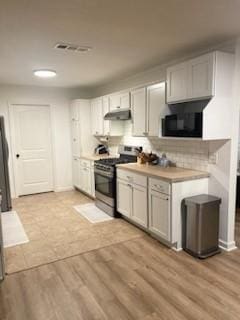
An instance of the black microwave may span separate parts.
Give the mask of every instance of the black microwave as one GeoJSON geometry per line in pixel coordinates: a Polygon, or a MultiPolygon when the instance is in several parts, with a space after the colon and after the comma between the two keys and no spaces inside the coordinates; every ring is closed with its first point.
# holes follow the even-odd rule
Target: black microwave
{"type": "Polygon", "coordinates": [[[183,113],[168,115],[163,119],[162,120],[162,135],[164,136],[175,137],[202,137],[202,112],[198,112],[200,113],[183,113]]]}

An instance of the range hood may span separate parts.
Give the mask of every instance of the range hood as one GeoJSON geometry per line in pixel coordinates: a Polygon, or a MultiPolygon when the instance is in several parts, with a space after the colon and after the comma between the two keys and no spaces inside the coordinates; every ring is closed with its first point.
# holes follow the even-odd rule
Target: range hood
{"type": "Polygon", "coordinates": [[[121,108],[123,109],[118,108],[120,109],[116,109],[109,112],[104,116],[104,120],[129,120],[131,117],[131,112],[129,108],[125,109],[121,108]]]}

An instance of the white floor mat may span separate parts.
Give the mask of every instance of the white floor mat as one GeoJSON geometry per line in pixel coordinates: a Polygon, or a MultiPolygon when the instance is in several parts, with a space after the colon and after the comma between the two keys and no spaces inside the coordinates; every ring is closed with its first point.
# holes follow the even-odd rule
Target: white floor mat
{"type": "Polygon", "coordinates": [[[25,243],[29,241],[19,217],[16,211],[8,211],[10,212],[5,212],[1,213],[2,221],[3,239],[3,243],[5,248],[25,243]]]}
{"type": "Polygon", "coordinates": [[[74,206],[74,209],[88,220],[92,223],[97,223],[114,219],[107,214],[97,207],[96,207],[94,203],[88,203],[82,205],[74,206]]]}

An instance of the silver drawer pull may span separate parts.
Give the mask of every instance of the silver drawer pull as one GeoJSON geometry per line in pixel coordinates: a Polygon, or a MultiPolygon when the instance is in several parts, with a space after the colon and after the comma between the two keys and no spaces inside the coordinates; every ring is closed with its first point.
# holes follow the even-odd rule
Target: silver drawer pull
{"type": "Polygon", "coordinates": [[[164,189],[164,187],[160,185],[155,185],[157,184],[153,185],[157,188],[164,189]]]}

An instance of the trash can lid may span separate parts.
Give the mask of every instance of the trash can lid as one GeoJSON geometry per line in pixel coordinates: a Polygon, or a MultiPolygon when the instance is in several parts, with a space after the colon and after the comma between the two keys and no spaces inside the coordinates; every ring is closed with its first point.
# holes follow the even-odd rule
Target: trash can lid
{"type": "Polygon", "coordinates": [[[186,198],[185,199],[185,204],[188,205],[198,205],[200,206],[206,204],[211,204],[215,203],[220,204],[221,202],[221,198],[214,196],[206,194],[203,194],[199,195],[186,198]]]}

